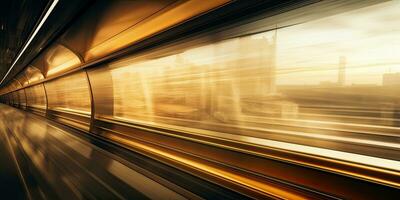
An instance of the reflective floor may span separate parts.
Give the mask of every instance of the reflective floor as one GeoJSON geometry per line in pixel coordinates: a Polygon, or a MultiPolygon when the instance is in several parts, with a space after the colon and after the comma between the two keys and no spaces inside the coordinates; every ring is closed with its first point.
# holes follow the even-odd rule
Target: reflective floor
{"type": "Polygon", "coordinates": [[[4,124],[0,124],[2,133],[0,136],[0,187],[4,193],[6,192],[5,196],[11,197],[14,199],[25,199],[26,195],[25,191],[24,184],[19,177],[20,177],[20,173],[15,162],[13,162],[15,157],[10,150],[10,144],[8,139],[4,133],[3,135],[4,128],[4,124]]]}
{"type": "MultiPolygon", "coordinates": [[[[0,186],[3,190],[2,197],[8,197],[5,199],[198,199],[202,198],[211,199],[215,197],[222,198],[221,194],[226,195],[224,199],[244,199],[240,196],[233,196],[225,190],[214,196],[206,191],[197,189],[195,185],[186,187],[176,185],[176,181],[187,185],[186,177],[172,181],[177,177],[170,173],[161,172],[166,176],[155,175],[152,171],[160,171],[152,166],[143,165],[144,161],[139,159],[127,159],[97,140],[93,137],[88,137],[87,133],[78,132],[42,117],[4,104],[0,104],[0,186]]],[[[373,166],[377,166],[390,169],[399,167],[397,161],[399,152],[392,148],[393,154],[388,153],[390,149],[384,149],[385,140],[375,148],[360,148],[355,142],[346,153],[346,144],[341,142],[331,143],[325,143],[326,147],[335,147],[335,151],[324,148],[318,148],[318,152],[312,147],[315,142],[322,142],[322,140],[305,140],[303,145],[267,139],[257,139],[253,138],[251,142],[280,148],[284,147],[293,151],[299,151],[310,154],[316,154],[320,156],[352,159],[353,162],[373,166]],[[387,156],[385,157],[373,157],[371,152],[387,156]],[[362,151],[365,156],[356,153],[355,151],[362,151]],[[393,155],[394,161],[389,157],[393,155]]],[[[380,142],[369,138],[371,142],[380,142]]],[[[243,141],[247,136],[241,136],[243,141]]]]}
{"type": "Polygon", "coordinates": [[[24,112],[8,106],[0,105],[0,131],[1,135],[0,156],[0,183],[3,190],[8,193],[2,196],[8,196],[13,199],[132,199],[185,199],[185,197],[172,189],[161,184],[159,180],[146,176],[134,165],[98,147],[90,142],[69,133],[43,120],[32,114],[24,112]]]}
{"type": "Polygon", "coordinates": [[[20,43],[21,47],[0,45],[0,102],[0,186],[7,199],[245,199],[391,199],[400,195],[400,25],[400,1],[389,0],[317,1],[312,0],[274,1],[239,1],[217,0],[111,1],[49,0],[34,28],[28,38],[18,38],[11,27],[24,23],[19,22],[4,24],[0,12],[0,32],[5,33],[4,40],[20,43]]]}

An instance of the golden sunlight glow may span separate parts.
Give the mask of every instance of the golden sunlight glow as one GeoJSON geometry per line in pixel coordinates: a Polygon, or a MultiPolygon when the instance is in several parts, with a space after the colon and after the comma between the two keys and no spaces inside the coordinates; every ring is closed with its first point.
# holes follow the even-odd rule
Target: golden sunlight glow
{"type": "Polygon", "coordinates": [[[283,190],[283,189],[254,180],[213,166],[208,165],[198,161],[192,160],[183,156],[176,155],[164,150],[160,150],[156,148],[139,143],[135,141],[129,140],[113,135],[106,136],[113,140],[129,146],[135,148],[161,156],[167,159],[182,163],[195,169],[203,171],[212,175],[217,176],[222,178],[254,189],[267,194],[272,195],[279,198],[288,199],[296,199],[300,200],[305,198],[296,194],[283,190]]]}
{"type": "Polygon", "coordinates": [[[48,82],[45,85],[49,101],[48,104],[49,109],[61,109],[67,111],[76,111],[74,112],[89,114],[90,112],[90,99],[89,90],[85,73],[81,72],[75,74],[48,82]]]}
{"type": "MultiPolygon", "coordinates": [[[[74,142],[65,143],[79,158],[75,164],[85,164],[82,159],[105,165],[108,170],[106,176],[91,174],[91,179],[107,180],[112,175],[127,186],[140,187],[150,198],[169,195],[181,198],[187,192],[163,175],[179,169],[179,173],[171,175],[182,179],[186,173],[244,194],[248,191],[284,199],[303,199],[302,194],[330,197],[347,197],[334,194],[354,181],[357,192],[351,188],[342,194],[357,193],[360,188],[372,188],[374,183],[383,191],[383,185],[400,188],[399,133],[400,129],[400,1],[354,1],[350,3],[322,1],[268,17],[268,12],[222,23],[212,23],[210,29],[196,31],[212,17],[242,4],[231,4],[199,20],[201,26],[193,22],[195,29],[186,32],[186,27],[180,26],[170,31],[178,34],[172,38],[156,35],[155,39],[161,38],[163,42],[131,50],[137,43],[202,14],[226,4],[229,0],[156,1],[151,3],[141,0],[125,8],[123,1],[114,4],[96,24],[96,15],[89,15],[91,20],[79,22],[88,31],[87,24],[98,26],[89,33],[77,34],[81,27],[72,30],[63,39],[74,44],[55,44],[39,55],[29,67],[0,91],[2,102],[44,115],[49,119],[83,130],[97,138],[78,138],[95,144],[89,148],[74,142]],[[129,163],[107,160],[115,156],[99,154],[96,145],[104,143],[97,136],[140,154],[137,158],[144,163],[122,166],[129,163]],[[172,189],[154,194],[152,189],[159,183],[167,183],[172,189]],[[147,182],[147,187],[138,180],[149,175],[153,178],[161,174],[163,179],[147,182]],[[157,167],[157,174],[141,171],[142,164],[157,167]],[[335,8],[319,18],[310,11],[321,10],[335,8]],[[140,170],[135,177],[127,175],[130,167],[140,170]],[[144,10],[140,13],[122,14],[133,10],[136,5],[144,10]],[[330,180],[321,185],[320,176],[330,180]],[[72,48],[79,41],[81,46],[72,48]],[[112,53],[124,49],[116,55],[112,53]]],[[[35,156],[38,167],[46,161],[42,155],[34,155],[36,150],[31,144],[22,142],[22,149],[35,156]]],[[[69,150],[62,149],[54,155],[69,159],[69,150]]],[[[108,10],[105,2],[101,9],[108,10]]],[[[79,179],[81,173],[73,174],[79,179]]]]}
{"type": "Polygon", "coordinates": [[[132,44],[159,32],[167,29],[184,21],[208,11],[223,5],[229,2],[229,0],[217,0],[209,1],[195,0],[190,1],[183,1],[177,4],[173,4],[170,8],[166,9],[156,14],[152,15],[148,18],[118,34],[110,39],[90,49],[84,57],[86,61],[106,55],[111,53],[124,47],[130,46],[132,44]]]}
{"type": "Polygon", "coordinates": [[[25,89],[26,94],[27,98],[27,103],[29,107],[45,109],[46,107],[46,98],[44,88],[42,84],[38,84],[38,85],[33,86],[25,89]]]}
{"type": "Polygon", "coordinates": [[[26,68],[24,72],[28,79],[28,83],[31,84],[43,79],[44,79],[44,77],[42,73],[38,68],[31,66],[30,66],[26,68]]]}
{"type": "Polygon", "coordinates": [[[56,45],[56,46],[52,48],[47,52],[46,51],[45,60],[48,69],[46,74],[46,78],[47,77],[61,73],[72,69],[82,63],[79,57],[70,50],[61,45],[56,45]]]}
{"type": "Polygon", "coordinates": [[[362,130],[371,134],[391,134],[400,124],[400,95],[397,91],[400,84],[400,29],[397,25],[400,18],[400,6],[398,1],[390,1],[349,11],[288,27],[224,40],[186,49],[172,49],[167,56],[156,51],[146,57],[130,57],[110,63],[107,68],[92,70],[89,75],[99,87],[93,86],[94,100],[103,104],[96,112],[97,116],[111,117],[167,127],[190,127],[200,134],[206,131],[263,137],[268,137],[272,134],[282,137],[304,137],[328,141],[357,143],[398,148],[398,144],[366,140],[322,133],[319,129],[353,131],[362,130]]]}
{"type": "Polygon", "coordinates": [[[277,83],[288,85],[299,84],[314,85],[322,83],[335,82],[337,77],[337,70],[341,57],[345,58],[346,71],[346,76],[345,85],[367,84],[382,85],[383,78],[383,74],[400,73],[400,29],[398,25],[400,14],[400,1],[391,1],[387,2],[316,20],[291,27],[278,30],[277,43],[277,56],[278,76],[277,83]]]}

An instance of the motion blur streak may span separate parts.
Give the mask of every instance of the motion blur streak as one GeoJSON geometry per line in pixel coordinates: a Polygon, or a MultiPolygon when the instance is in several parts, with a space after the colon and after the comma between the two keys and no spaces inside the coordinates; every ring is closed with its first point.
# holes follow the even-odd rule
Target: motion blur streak
{"type": "MultiPolygon", "coordinates": [[[[78,191],[85,188],[85,193],[90,192],[90,196],[98,198],[119,199],[128,199],[130,195],[137,193],[136,198],[143,199],[142,194],[136,191],[122,191],[129,188],[125,187],[121,187],[121,182],[115,181],[112,183],[105,181],[110,181],[110,177],[106,172],[113,168],[114,165],[124,166],[114,159],[112,154],[102,151],[85,141],[71,135],[71,134],[53,127],[40,120],[33,116],[24,114],[17,110],[1,105],[1,116],[5,125],[1,131],[6,133],[10,132],[8,137],[12,137],[14,141],[21,144],[22,148],[32,161],[42,177],[52,184],[57,183],[54,187],[58,190],[63,190],[62,195],[66,195],[61,199],[74,199],[79,198],[79,194],[84,191],[78,191]],[[84,150],[89,147],[92,151],[86,155],[79,154],[84,150]],[[7,127],[12,127],[15,129],[8,131],[3,129],[7,127]],[[12,117],[13,120],[9,120],[4,116],[12,117]],[[59,166],[61,163],[63,167],[59,166]]],[[[142,177],[132,181],[142,181],[133,184],[141,184],[144,182],[149,182],[153,183],[141,186],[150,188],[142,188],[147,191],[151,190],[164,191],[161,195],[166,195],[162,198],[175,199],[184,199],[180,195],[166,188],[144,176],[136,175],[142,177]]],[[[40,188],[45,192],[49,188],[40,188]]],[[[52,195],[46,193],[45,195],[52,195]]]]}
{"type": "Polygon", "coordinates": [[[160,151],[156,149],[136,143],[132,141],[122,139],[115,136],[109,136],[109,138],[122,143],[127,143],[128,145],[137,147],[145,150],[146,151],[150,151],[157,154],[161,154],[161,156],[171,159],[176,160],[183,163],[207,172],[215,175],[220,176],[231,181],[239,182],[239,183],[244,185],[261,191],[262,192],[275,196],[279,198],[282,197],[286,197],[292,199],[304,199],[300,196],[297,196],[286,191],[266,185],[265,185],[254,180],[246,179],[245,177],[241,177],[219,169],[199,163],[197,163],[185,158],[175,156],[166,152],[160,151]]]}
{"type": "MultiPolygon", "coordinates": [[[[117,199],[378,199],[400,196],[400,29],[400,1],[351,0],[230,1],[226,0],[204,1],[197,0],[119,1],[89,1],[62,27],[53,28],[46,42],[38,42],[35,55],[24,61],[24,65],[0,90],[0,116],[3,122],[0,130],[10,139],[12,154],[16,156],[21,173],[32,179],[26,181],[28,193],[34,198],[41,195],[46,198],[117,199]]],[[[60,0],[60,9],[67,6],[60,0]]]]}

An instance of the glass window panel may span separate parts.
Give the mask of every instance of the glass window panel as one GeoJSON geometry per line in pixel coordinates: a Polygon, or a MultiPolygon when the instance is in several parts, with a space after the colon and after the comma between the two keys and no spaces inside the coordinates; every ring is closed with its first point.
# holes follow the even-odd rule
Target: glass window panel
{"type": "Polygon", "coordinates": [[[19,99],[20,107],[21,105],[24,109],[26,106],[26,98],[25,94],[24,89],[19,90],[17,91],[19,99]]]}
{"type": "Polygon", "coordinates": [[[400,94],[398,90],[400,83],[400,8],[398,0],[373,5],[288,27],[226,40],[190,49],[184,49],[179,53],[165,57],[155,56],[146,60],[139,60],[134,57],[111,63],[107,69],[94,70],[90,74],[93,79],[104,80],[102,84],[94,85],[95,101],[106,98],[109,105],[98,110],[98,116],[113,117],[117,119],[176,127],[183,129],[187,127],[232,133],[258,135],[272,132],[298,135],[321,131],[316,128],[338,129],[344,126],[356,129],[360,127],[373,126],[383,128],[400,127],[400,94]]]}
{"type": "Polygon", "coordinates": [[[44,88],[42,84],[38,84],[38,85],[33,86],[25,89],[27,98],[27,105],[30,107],[37,108],[46,109],[46,98],[44,88]]]}
{"type": "Polygon", "coordinates": [[[12,100],[11,98],[11,94],[9,93],[5,95],[7,95],[6,99],[7,97],[7,103],[10,104],[11,104],[12,100]]]}
{"type": "Polygon", "coordinates": [[[10,93],[11,102],[11,106],[12,105],[16,104],[16,99],[13,93],[10,93]]]}
{"type": "Polygon", "coordinates": [[[89,92],[88,83],[85,72],[80,72],[45,83],[46,90],[48,97],[48,105],[49,109],[68,111],[77,112],[84,114],[90,114],[91,105],[90,104],[90,96],[89,92]]]}
{"type": "Polygon", "coordinates": [[[13,101],[13,105],[17,106],[19,103],[19,99],[18,94],[19,93],[15,92],[10,93],[12,94],[13,101]]]}
{"type": "Polygon", "coordinates": [[[10,106],[11,105],[13,104],[13,97],[11,93],[8,93],[8,98],[10,106]]]}
{"type": "Polygon", "coordinates": [[[13,103],[13,97],[11,93],[8,93],[8,101],[11,106],[13,103]]]}

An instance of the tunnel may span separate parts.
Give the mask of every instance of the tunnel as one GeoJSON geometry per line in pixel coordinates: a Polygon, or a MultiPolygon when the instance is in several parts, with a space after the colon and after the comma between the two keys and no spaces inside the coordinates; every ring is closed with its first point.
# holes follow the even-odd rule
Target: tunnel
{"type": "Polygon", "coordinates": [[[66,199],[145,199],[168,200],[193,199],[361,199],[400,199],[400,2],[396,0],[235,0],[5,0],[0,2],[0,173],[1,199],[66,199]]]}

